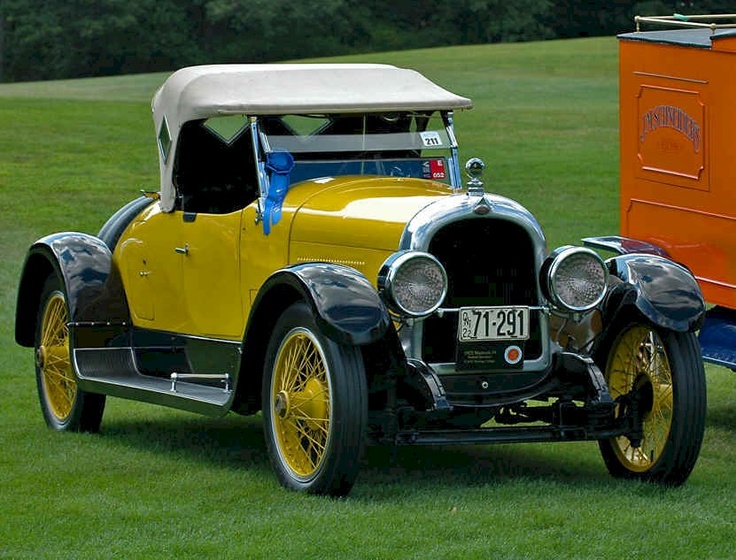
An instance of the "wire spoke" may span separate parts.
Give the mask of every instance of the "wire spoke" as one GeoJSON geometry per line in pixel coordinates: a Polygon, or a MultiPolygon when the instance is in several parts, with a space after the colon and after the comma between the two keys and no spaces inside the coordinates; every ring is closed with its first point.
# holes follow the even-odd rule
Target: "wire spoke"
{"type": "Polygon", "coordinates": [[[311,448],[319,452],[320,454],[324,452],[325,446],[326,438],[318,437],[314,434],[314,431],[308,428],[300,422],[297,422],[296,425],[299,432],[303,437],[309,444],[307,448],[303,448],[307,451],[311,448]]]}
{"type": "Polygon", "coordinates": [[[320,466],[325,456],[330,430],[330,395],[328,378],[325,360],[321,347],[310,331],[297,326],[283,341],[276,360],[273,385],[273,403],[281,403],[278,413],[274,410],[274,422],[281,456],[290,469],[299,477],[308,477],[313,475],[320,466]]]}
{"type": "Polygon", "coordinates": [[[634,447],[625,435],[613,439],[615,449],[621,463],[631,470],[641,472],[650,468],[661,456],[667,444],[674,411],[674,400],[672,374],[663,341],[655,330],[643,325],[639,325],[629,329],[622,334],[612,349],[613,353],[607,369],[607,377],[611,393],[614,398],[630,395],[642,406],[649,407],[643,410],[642,437],[640,446],[634,447]]]}
{"type": "Polygon", "coordinates": [[[309,424],[311,429],[318,431],[324,432],[325,435],[329,433],[329,418],[315,418],[305,415],[293,415],[295,420],[304,422],[309,424]]]}

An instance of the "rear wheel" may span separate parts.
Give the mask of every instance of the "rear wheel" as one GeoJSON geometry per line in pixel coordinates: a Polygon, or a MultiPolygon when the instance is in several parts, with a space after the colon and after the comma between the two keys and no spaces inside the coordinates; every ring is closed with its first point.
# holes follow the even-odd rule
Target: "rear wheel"
{"type": "Polygon", "coordinates": [[[344,495],[349,492],[357,476],[363,452],[367,421],[367,388],[363,362],[359,349],[340,345],[322,335],[308,306],[300,302],[288,307],[278,321],[269,342],[265,363],[262,397],[265,436],[271,463],[281,484],[289,489],[317,494],[344,495]]]}
{"type": "Polygon", "coordinates": [[[48,426],[56,430],[69,431],[84,431],[95,432],[99,430],[105,403],[105,395],[91,394],[79,389],[70,354],[69,317],[67,298],[60,279],[53,274],[46,282],[42,294],[37,320],[35,350],[36,376],[40,404],[44,418],[48,426]]]}
{"type": "Polygon", "coordinates": [[[612,397],[617,400],[617,414],[632,414],[641,426],[641,431],[598,442],[608,471],[616,477],[640,479],[674,485],[681,485],[690,474],[696,462],[704,435],[706,404],[706,386],[704,370],[697,340],[693,333],[680,333],[656,327],[636,320],[623,328],[600,361],[605,364],[604,374],[612,397]]]}

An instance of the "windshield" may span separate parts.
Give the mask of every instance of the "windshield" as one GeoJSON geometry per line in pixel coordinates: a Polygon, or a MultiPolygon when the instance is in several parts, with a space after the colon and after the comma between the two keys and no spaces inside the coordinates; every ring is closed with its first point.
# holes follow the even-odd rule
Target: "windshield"
{"type": "Polygon", "coordinates": [[[267,152],[287,151],[293,156],[295,165],[291,173],[291,183],[315,178],[348,175],[374,175],[421,178],[450,183],[448,164],[452,148],[456,147],[441,114],[436,113],[410,113],[343,115],[290,115],[259,118],[261,140],[267,152]]]}

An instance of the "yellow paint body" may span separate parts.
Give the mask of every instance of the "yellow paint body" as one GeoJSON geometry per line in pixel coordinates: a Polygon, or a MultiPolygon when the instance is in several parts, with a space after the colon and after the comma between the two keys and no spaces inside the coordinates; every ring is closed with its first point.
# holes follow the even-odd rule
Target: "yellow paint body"
{"type": "Polygon", "coordinates": [[[158,202],[148,207],[126,229],[116,247],[114,259],[120,270],[134,324],[142,328],[229,340],[241,340],[254,298],[268,277],[284,266],[309,262],[328,262],[342,264],[358,270],[375,285],[378,271],[385,259],[397,250],[406,224],[423,207],[453,192],[445,185],[420,179],[342,177],[303,182],[292,186],[284,201],[280,220],[265,236],[262,223],[256,223],[257,205],[255,201],[242,210],[227,214],[185,214],[181,211],[162,212],[158,202]]]}

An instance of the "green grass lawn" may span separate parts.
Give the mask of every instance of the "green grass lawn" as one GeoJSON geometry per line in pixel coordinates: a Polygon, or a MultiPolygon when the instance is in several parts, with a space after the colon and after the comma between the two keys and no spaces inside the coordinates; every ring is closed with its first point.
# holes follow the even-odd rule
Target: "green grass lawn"
{"type": "MultiPolygon", "coordinates": [[[[282,490],[269,470],[259,417],[245,418],[232,415],[220,420],[109,398],[100,434],[61,434],[46,430],[37,402],[31,350],[16,346],[13,339],[16,288],[26,248],[36,239],[54,231],[75,230],[95,233],[108,216],[142,189],[157,188],[158,170],[149,101],[163,74],[0,86],[0,264],[0,376],[4,389],[0,401],[0,558],[146,558],[364,558],[368,559],[539,558],[732,558],[736,515],[736,373],[707,365],[709,403],[706,437],[698,464],[686,485],[676,490],[610,479],[594,443],[540,444],[434,448],[369,449],[361,475],[348,499],[338,500],[299,495],[282,490]]],[[[550,246],[575,242],[582,236],[618,233],[617,55],[615,38],[439,49],[350,57],[341,60],[385,62],[418,69],[441,84],[474,100],[474,110],[455,115],[462,157],[480,156],[487,162],[486,189],[517,199],[535,213],[548,233],[550,246]]]]}

